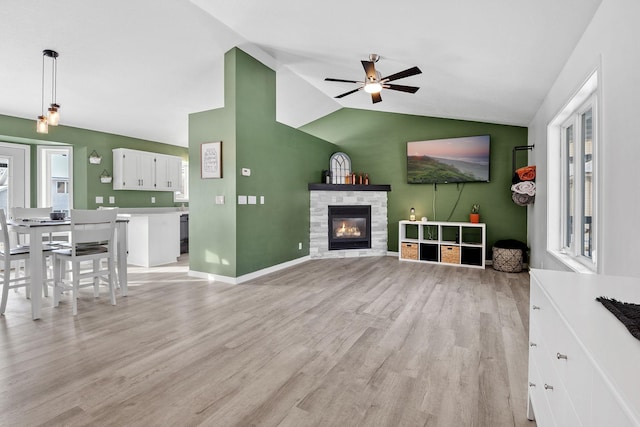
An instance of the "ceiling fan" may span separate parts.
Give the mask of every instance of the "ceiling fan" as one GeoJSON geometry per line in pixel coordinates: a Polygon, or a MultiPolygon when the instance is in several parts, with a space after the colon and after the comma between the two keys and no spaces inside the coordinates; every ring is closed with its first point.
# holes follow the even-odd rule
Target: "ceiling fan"
{"type": "Polygon", "coordinates": [[[384,77],[375,69],[375,64],[381,57],[376,54],[370,54],[369,61],[361,61],[365,72],[365,81],[360,81],[330,78],[325,78],[325,81],[352,83],[357,83],[362,85],[356,89],[343,93],[334,98],[341,98],[361,90],[363,90],[371,94],[373,104],[382,101],[381,94],[382,89],[387,89],[410,93],[415,93],[420,87],[390,84],[388,82],[416,75],[421,74],[421,70],[415,66],[406,70],[384,77]]]}

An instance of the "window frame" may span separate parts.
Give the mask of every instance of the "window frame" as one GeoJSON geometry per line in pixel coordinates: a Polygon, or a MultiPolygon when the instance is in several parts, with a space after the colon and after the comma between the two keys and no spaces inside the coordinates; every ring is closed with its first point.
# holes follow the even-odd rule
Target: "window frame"
{"type": "Polygon", "coordinates": [[[181,191],[173,191],[173,202],[181,202],[185,203],[189,202],[189,161],[182,159],[181,174],[181,191]]]}
{"type": "Polygon", "coordinates": [[[548,126],[548,188],[549,196],[547,208],[548,217],[547,252],[575,271],[586,273],[596,273],[601,268],[598,258],[598,249],[602,244],[602,237],[599,233],[598,220],[598,211],[599,183],[601,179],[599,173],[600,127],[598,71],[596,69],[548,126]],[[591,128],[591,221],[589,227],[589,247],[591,251],[591,257],[584,255],[586,230],[584,223],[585,205],[585,188],[588,181],[583,143],[583,115],[590,110],[592,119],[591,128]],[[569,180],[570,167],[568,161],[567,130],[573,126],[573,168],[574,184],[572,189],[569,180]],[[573,191],[573,209],[569,209],[569,195],[573,191]],[[573,237],[571,244],[567,244],[567,237],[570,230],[573,237]]]}
{"type": "MultiPolygon", "coordinates": [[[[561,226],[563,238],[570,230],[573,237],[571,242],[567,245],[566,238],[562,240],[561,250],[589,268],[595,269],[597,263],[596,250],[592,250],[592,258],[583,254],[584,242],[584,220],[586,208],[584,199],[587,183],[586,171],[584,159],[585,155],[584,138],[585,128],[583,122],[584,115],[591,110],[592,118],[592,186],[592,209],[595,210],[597,197],[595,182],[597,156],[595,156],[597,145],[596,129],[597,97],[595,92],[573,112],[561,127],[562,159],[562,199],[561,226]],[[573,130],[572,140],[573,146],[573,172],[574,184],[572,189],[569,188],[569,176],[568,163],[567,130],[571,126],[573,130]],[[569,200],[573,192],[573,208],[571,213],[569,200]],[[572,230],[567,229],[570,221],[572,230]],[[572,215],[573,220],[569,221],[572,215]]],[[[591,247],[597,248],[597,239],[594,232],[591,247]]],[[[592,225],[595,229],[594,219],[596,212],[592,212],[592,225]]]]}
{"type": "Polygon", "coordinates": [[[67,185],[69,205],[69,210],[74,209],[73,178],[73,146],[69,145],[39,145],[37,148],[37,160],[38,164],[37,179],[37,207],[47,207],[52,206],[52,199],[54,192],[57,192],[57,188],[53,188],[52,183],[52,179],[51,154],[63,154],[68,156],[68,169],[69,175],[67,185]]]}

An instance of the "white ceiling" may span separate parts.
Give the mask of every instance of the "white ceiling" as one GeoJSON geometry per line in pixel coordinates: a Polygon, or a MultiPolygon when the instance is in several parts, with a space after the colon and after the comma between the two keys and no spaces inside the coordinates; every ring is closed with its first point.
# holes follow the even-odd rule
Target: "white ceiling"
{"type": "MultiPolygon", "coordinates": [[[[61,124],[102,131],[183,146],[188,144],[188,113],[223,107],[223,54],[236,45],[278,71],[278,120],[297,127],[341,107],[359,108],[527,126],[601,0],[539,0],[535,2],[506,0],[405,0],[394,4],[375,0],[325,0],[319,3],[306,0],[111,0],[107,2],[92,0],[2,0],[0,35],[0,114],[35,119],[40,114],[42,49],[58,50],[58,103],[62,105],[61,124]],[[368,94],[361,91],[336,101],[333,97],[357,86],[346,83],[324,82],[325,77],[362,80],[364,73],[360,62],[372,52],[382,55],[376,68],[385,76],[417,65],[424,73],[394,82],[421,87],[415,95],[384,90],[381,103],[373,105],[368,94]]],[[[55,129],[48,136],[55,141],[55,129]]]]}

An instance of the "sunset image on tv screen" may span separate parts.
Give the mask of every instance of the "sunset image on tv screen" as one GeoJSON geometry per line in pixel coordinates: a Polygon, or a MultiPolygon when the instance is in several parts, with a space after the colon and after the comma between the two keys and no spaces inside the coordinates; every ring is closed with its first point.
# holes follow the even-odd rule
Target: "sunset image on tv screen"
{"type": "Polygon", "coordinates": [[[407,179],[409,184],[433,183],[489,182],[490,135],[482,136],[465,137],[411,142],[407,142],[407,179]]]}

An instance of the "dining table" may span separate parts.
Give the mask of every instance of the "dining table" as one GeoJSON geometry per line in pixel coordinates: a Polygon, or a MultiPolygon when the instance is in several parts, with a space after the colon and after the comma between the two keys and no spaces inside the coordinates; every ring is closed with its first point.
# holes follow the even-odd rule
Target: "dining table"
{"type": "MultiPolygon", "coordinates": [[[[43,286],[46,286],[43,265],[45,260],[43,236],[53,233],[58,233],[72,230],[70,220],[26,219],[22,220],[16,219],[8,223],[9,228],[20,234],[29,235],[30,261],[31,293],[32,316],[33,320],[41,319],[43,286]]],[[[118,218],[116,222],[116,274],[121,296],[127,296],[128,291],[127,284],[127,235],[128,219],[118,218]]]]}

